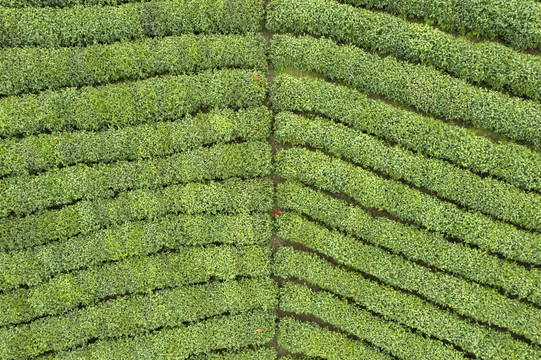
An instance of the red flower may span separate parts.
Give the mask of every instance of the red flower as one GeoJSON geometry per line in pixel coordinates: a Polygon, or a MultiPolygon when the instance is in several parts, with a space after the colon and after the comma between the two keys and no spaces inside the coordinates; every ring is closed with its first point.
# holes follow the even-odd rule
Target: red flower
{"type": "Polygon", "coordinates": [[[259,76],[257,75],[254,76],[255,79],[259,79],[259,76]]]}
{"type": "Polygon", "coordinates": [[[262,333],[263,330],[261,328],[259,329],[255,330],[260,333],[262,333]]]}
{"type": "Polygon", "coordinates": [[[277,212],[276,210],[274,214],[277,215],[281,213],[283,211],[281,210],[277,210],[277,212]]]}

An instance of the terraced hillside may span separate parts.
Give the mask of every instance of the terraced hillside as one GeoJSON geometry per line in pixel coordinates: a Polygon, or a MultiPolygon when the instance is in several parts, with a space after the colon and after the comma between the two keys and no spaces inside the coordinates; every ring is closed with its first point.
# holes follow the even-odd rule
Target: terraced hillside
{"type": "Polygon", "coordinates": [[[151,0],[0,0],[0,359],[188,359],[192,360],[349,359],[541,359],[541,3],[535,0],[410,1],[356,0],[151,0]]]}

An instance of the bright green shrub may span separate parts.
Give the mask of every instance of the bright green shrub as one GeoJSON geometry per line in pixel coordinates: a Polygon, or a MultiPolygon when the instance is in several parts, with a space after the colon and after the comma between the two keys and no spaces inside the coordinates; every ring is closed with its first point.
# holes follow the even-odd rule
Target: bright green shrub
{"type": "Polygon", "coordinates": [[[231,351],[225,351],[213,352],[205,354],[200,354],[189,357],[189,360],[256,360],[273,360],[277,359],[277,354],[276,349],[265,346],[258,347],[254,345],[252,350],[248,348],[233,352],[231,351]]]}
{"type": "Polygon", "coordinates": [[[41,316],[61,314],[80,305],[90,305],[107,296],[140,293],[149,293],[156,289],[206,282],[212,279],[228,280],[241,276],[268,277],[270,273],[270,263],[271,249],[266,246],[258,246],[254,245],[241,247],[226,245],[216,246],[212,245],[205,247],[184,247],[175,252],[158,253],[154,255],[132,257],[115,262],[110,262],[79,271],[59,274],[47,282],[28,289],[20,289],[0,295],[0,325],[15,324],[26,322],[41,316]]]}
{"type": "Polygon", "coordinates": [[[386,319],[395,321],[424,333],[449,342],[458,346],[482,359],[501,360],[505,359],[530,360],[538,359],[541,355],[539,348],[513,338],[509,333],[497,331],[460,317],[455,313],[446,311],[411,294],[395,290],[388,286],[379,284],[362,276],[356,272],[348,271],[332,265],[315,254],[298,251],[290,247],[281,247],[274,257],[273,271],[275,275],[284,278],[291,277],[308,282],[323,289],[353,300],[370,311],[381,315],[386,319]]]}
{"type": "Polygon", "coordinates": [[[141,81],[125,82],[95,87],[84,87],[80,89],[68,88],[57,91],[46,91],[41,93],[7,97],[0,99],[0,136],[5,137],[23,135],[30,135],[42,132],[68,131],[77,129],[93,131],[168,120],[173,120],[203,108],[222,108],[229,107],[234,109],[262,105],[266,97],[267,84],[266,77],[260,75],[258,79],[253,78],[256,73],[251,70],[232,69],[207,71],[192,75],[168,76],[156,77],[141,81]]]}
{"type": "Polygon", "coordinates": [[[100,262],[118,260],[132,256],[141,256],[155,253],[164,248],[175,249],[184,246],[215,244],[249,245],[253,244],[264,245],[271,239],[272,224],[269,216],[265,214],[213,215],[181,215],[167,216],[156,220],[129,222],[119,225],[113,225],[101,230],[71,238],[66,241],[56,241],[44,245],[7,253],[0,253],[0,290],[10,290],[22,284],[32,286],[39,284],[56,274],[96,265],[100,262]]]}
{"type": "Polygon", "coordinates": [[[194,116],[189,115],[172,122],[158,122],[96,132],[79,131],[54,134],[41,134],[20,139],[10,138],[0,142],[0,176],[12,174],[24,174],[51,169],[56,167],[73,165],[80,162],[91,163],[121,160],[137,160],[159,156],[171,155],[175,152],[189,150],[201,145],[206,145],[218,142],[228,142],[234,140],[264,140],[270,137],[272,114],[265,106],[234,110],[228,109],[214,109],[207,113],[200,112],[194,116]]]}
{"type": "Polygon", "coordinates": [[[254,349],[245,349],[234,352],[229,352],[225,351],[203,354],[196,355],[189,357],[189,360],[254,360],[275,360],[277,357],[277,353],[274,348],[270,348],[265,346],[266,347],[254,347],[254,349]]]}
{"type": "Polygon", "coordinates": [[[223,316],[208,319],[204,321],[170,329],[164,329],[134,338],[130,337],[101,341],[67,352],[60,352],[47,355],[42,359],[47,360],[71,359],[82,360],[86,359],[99,360],[121,359],[132,360],[165,358],[163,359],[187,359],[191,354],[208,353],[213,350],[236,349],[251,345],[263,345],[271,341],[274,336],[275,322],[275,311],[252,311],[243,314],[223,316]],[[263,333],[254,333],[254,329],[263,328],[263,333]]]}
{"type": "Polygon", "coordinates": [[[481,136],[476,136],[471,130],[456,126],[395,107],[372,99],[368,99],[366,95],[352,89],[310,77],[297,78],[284,75],[276,76],[270,95],[273,108],[277,111],[290,110],[319,113],[337,121],[345,123],[360,131],[366,132],[399,144],[414,151],[423,153],[431,157],[447,160],[480,173],[491,174],[504,179],[515,186],[527,189],[541,190],[541,155],[525,147],[512,143],[495,143],[481,136]]]}
{"type": "Polygon", "coordinates": [[[234,178],[219,182],[212,181],[206,184],[192,183],[184,185],[175,185],[151,191],[143,189],[121,193],[113,199],[92,201],[82,201],[58,210],[51,210],[21,218],[0,218],[0,247],[2,251],[19,249],[39,245],[55,239],[64,240],[79,234],[86,234],[111,225],[137,220],[154,219],[169,214],[185,213],[190,215],[203,213],[210,214],[224,213],[233,214],[269,211],[273,205],[273,184],[269,178],[242,180],[234,178]]]}
{"type": "Polygon", "coordinates": [[[438,196],[449,199],[468,208],[480,211],[506,221],[534,230],[541,230],[541,198],[538,194],[525,192],[507,184],[489,177],[484,178],[444,161],[417,154],[397,146],[391,146],[375,137],[347,127],[327,119],[318,117],[311,119],[288,112],[283,112],[276,115],[274,136],[278,141],[290,143],[294,145],[308,145],[315,148],[325,150],[336,156],[341,156],[365,167],[373,169],[396,180],[402,179],[414,185],[434,192],[438,196]]]}
{"type": "Polygon", "coordinates": [[[302,315],[313,315],[345,332],[352,334],[384,350],[400,359],[419,360],[425,359],[436,360],[465,359],[464,355],[449,345],[434,339],[424,337],[396,323],[374,315],[364,309],[350,304],[326,291],[319,291],[315,292],[303,285],[299,285],[292,282],[286,282],[280,293],[280,309],[287,312],[291,312],[302,315]]]}
{"type": "Polygon", "coordinates": [[[2,17],[0,23],[0,47],[34,46],[51,47],[85,46],[100,43],[109,43],[120,40],[138,39],[144,37],[159,37],[189,33],[241,33],[261,31],[264,12],[263,2],[259,0],[163,0],[144,2],[128,3],[117,6],[92,6],[76,5],[66,8],[37,8],[33,7],[15,8],[2,8],[2,17]]]}
{"type": "Polygon", "coordinates": [[[410,0],[406,1],[370,0],[342,0],[353,5],[386,10],[399,15],[424,19],[430,24],[435,23],[443,30],[453,32],[458,31],[464,33],[470,31],[475,34],[490,39],[501,37],[512,46],[519,49],[541,46],[541,5],[532,0],[508,0],[504,1],[492,0],[471,0],[467,1],[457,0],[410,0]]]}
{"type": "Polygon", "coordinates": [[[278,344],[292,353],[301,353],[311,356],[316,356],[320,358],[333,360],[354,359],[371,359],[375,360],[384,359],[391,359],[391,357],[375,348],[371,347],[360,341],[347,338],[346,335],[320,327],[318,324],[310,322],[302,322],[289,317],[284,317],[280,319],[277,330],[278,344]]]}
{"type": "Polygon", "coordinates": [[[541,345],[541,329],[537,325],[541,323],[541,312],[537,307],[504,297],[495,290],[464,279],[441,272],[436,272],[373,245],[365,245],[357,239],[335,230],[331,231],[294,213],[282,213],[276,219],[277,235],[288,241],[301,244],[338,262],[361,272],[375,277],[387,284],[422,296],[426,299],[457,312],[474,320],[499,326],[521,335],[541,345]]]}
{"type": "Polygon", "coordinates": [[[344,42],[414,62],[420,62],[448,72],[467,81],[478,83],[486,83],[497,89],[506,89],[517,95],[531,98],[535,100],[541,100],[541,58],[517,52],[496,42],[474,43],[466,39],[452,36],[427,25],[412,22],[381,12],[377,12],[325,0],[273,0],[268,6],[267,26],[271,31],[303,33],[331,36],[335,41],[344,42]]]}
{"type": "Polygon", "coordinates": [[[402,103],[410,105],[420,111],[450,120],[461,120],[477,127],[493,130],[513,139],[527,141],[541,149],[541,103],[512,97],[502,93],[473,86],[464,81],[442,73],[429,66],[412,64],[398,60],[390,56],[383,58],[350,45],[340,46],[328,39],[316,39],[308,36],[296,37],[289,35],[274,35],[270,50],[270,58],[274,68],[281,69],[291,66],[303,71],[316,71],[334,80],[340,80],[362,91],[368,91],[402,103]]]}
{"type": "Polygon", "coordinates": [[[92,338],[101,339],[124,336],[134,336],[163,326],[168,327],[180,326],[185,322],[193,322],[225,313],[232,315],[256,309],[272,310],[277,307],[276,285],[272,279],[242,279],[238,281],[212,282],[201,285],[187,286],[156,292],[146,296],[136,295],[119,298],[55,317],[46,317],[24,325],[0,329],[0,352],[2,359],[15,359],[34,356],[52,350],[57,351],[69,349],[79,345],[83,345],[92,338]]]}
{"type": "Polygon", "coordinates": [[[50,49],[38,47],[33,47],[0,49],[0,75],[4,80],[0,85],[0,95],[13,95],[25,92],[31,92],[68,86],[96,85],[124,79],[140,79],[165,73],[174,74],[188,74],[215,68],[245,68],[265,72],[268,68],[265,51],[264,37],[258,35],[184,35],[177,37],[155,38],[146,38],[132,42],[117,42],[112,44],[50,49]]]}
{"type": "Polygon", "coordinates": [[[7,7],[44,7],[48,6],[53,7],[64,7],[76,5],[119,5],[124,3],[145,1],[147,0],[0,0],[0,5],[7,7]]]}
{"type": "Polygon", "coordinates": [[[209,180],[236,177],[248,178],[269,175],[271,171],[271,148],[267,142],[249,142],[237,144],[218,144],[208,148],[200,148],[186,152],[177,153],[165,158],[154,158],[129,162],[122,161],[105,164],[100,163],[93,165],[80,164],[36,175],[24,175],[0,180],[0,216],[6,216],[12,213],[19,216],[58,205],[70,204],[78,200],[108,199],[113,197],[120,192],[136,189],[153,189],[178,183],[201,182],[209,180]]]}
{"type": "Polygon", "coordinates": [[[512,259],[535,264],[541,264],[541,234],[518,229],[511,225],[497,221],[478,212],[468,211],[391,179],[385,179],[373,173],[339,159],[332,158],[318,151],[312,151],[300,148],[292,148],[278,153],[276,157],[276,173],[285,179],[299,181],[329,191],[348,195],[364,206],[386,211],[404,220],[411,221],[426,228],[441,232],[475,245],[483,249],[500,254],[512,259]]]}
{"type": "Polygon", "coordinates": [[[501,259],[484,251],[459,242],[451,242],[446,240],[442,234],[402,223],[383,217],[374,217],[360,207],[348,205],[346,201],[337,199],[298,183],[286,182],[277,186],[277,205],[282,208],[289,209],[305,214],[316,220],[323,222],[327,226],[344,231],[349,234],[356,236],[372,244],[380,246],[414,261],[421,261],[438,268],[483,284],[495,287],[520,298],[525,298],[541,306],[541,272],[534,268],[528,270],[514,262],[501,259]]]}

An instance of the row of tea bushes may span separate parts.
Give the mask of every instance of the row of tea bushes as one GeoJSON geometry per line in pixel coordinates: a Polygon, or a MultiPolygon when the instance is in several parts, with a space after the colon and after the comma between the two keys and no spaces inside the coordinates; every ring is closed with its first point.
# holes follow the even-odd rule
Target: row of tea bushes
{"type": "Polygon", "coordinates": [[[6,216],[13,213],[18,216],[26,215],[36,211],[60,205],[70,204],[80,200],[110,199],[120,192],[136,189],[154,189],[179,183],[200,182],[216,179],[222,180],[234,177],[249,178],[269,175],[271,171],[271,148],[267,142],[246,142],[238,144],[219,144],[206,148],[202,148],[174,154],[168,157],[147,159],[135,161],[122,161],[110,163],[100,163],[91,165],[79,164],[35,175],[24,175],[0,180],[0,216],[6,216]]]}
{"type": "Polygon", "coordinates": [[[541,4],[533,0],[507,0],[503,2],[492,0],[473,0],[465,2],[461,0],[411,0],[399,2],[384,0],[342,0],[353,5],[385,10],[402,16],[425,19],[430,24],[435,24],[444,30],[452,32],[471,32],[482,37],[491,39],[500,38],[519,50],[527,48],[539,48],[541,44],[541,4]]]}
{"type": "Polygon", "coordinates": [[[336,262],[355,270],[374,277],[389,285],[423,297],[423,298],[478,322],[495,325],[521,335],[535,343],[541,344],[541,329],[537,326],[541,321],[541,310],[529,304],[510,299],[495,290],[461,278],[429,269],[375,246],[365,244],[357,239],[335,230],[333,231],[306,219],[295,213],[288,212],[276,217],[277,236],[290,242],[300,244],[316,252],[332,258],[336,262]]]}
{"type": "Polygon", "coordinates": [[[523,146],[512,143],[496,143],[482,136],[478,136],[470,130],[463,127],[455,126],[369,98],[364,94],[350,88],[307,76],[300,78],[284,75],[278,75],[273,83],[270,95],[272,105],[275,111],[290,111],[315,112],[337,121],[345,123],[356,129],[401,145],[405,148],[436,158],[447,160],[481,174],[490,174],[503,179],[516,186],[524,189],[541,191],[541,155],[523,146]]]}
{"type": "Polygon", "coordinates": [[[276,284],[269,278],[264,279],[241,279],[237,281],[211,282],[205,284],[185,286],[159,291],[146,296],[138,295],[122,297],[55,317],[46,317],[27,324],[0,329],[0,356],[4,359],[17,359],[39,355],[48,351],[60,351],[83,345],[91,339],[117,338],[121,336],[136,336],[157,328],[181,326],[183,323],[199,321],[206,318],[227,313],[232,315],[256,309],[272,310],[277,307],[276,284]]]}
{"type": "Polygon", "coordinates": [[[344,334],[321,327],[318,324],[310,322],[302,322],[291,317],[282,317],[278,323],[277,336],[278,343],[287,350],[292,353],[300,353],[319,358],[332,360],[357,359],[392,360],[390,356],[369,345],[361,341],[349,338],[344,334]]]}
{"type": "Polygon", "coordinates": [[[338,157],[343,157],[355,163],[379,172],[396,180],[402,179],[420,188],[424,188],[439,196],[455,202],[460,205],[533,230],[541,231],[541,195],[529,193],[492,178],[484,178],[441,160],[414,153],[399,146],[391,146],[375,137],[347,127],[324,118],[318,117],[312,119],[289,112],[281,112],[276,115],[274,136],[278,141],[295,145],[306,145],[318,149],[325,150],[338,157]]]}
{"type": "Polygon", "coordinates": [[[396,323],[375,315],[368,311],[334,295],[326,291],[313,291],[305,285],[301,285],[288,281],[280,290],[279,308],[284,311],[300,315],[312,315],[346,333],[353,335],[374,345],[400,359],[408,359],[431,360],[437,359],[446,360],[455,360],[466,359],[463,353],[436,339],[428,338],[413,332],[409,329],[396,323]]]}
{"type": "Polygon", "coordinates": [[[110,226],[104,229],[71,238],[66,241],[54,241],[47,244],[0,254],[0,291],[10,290],[21,285],[35,286],[60,273],[93,266],[106,261],[115,261],[132,256],[142,256],[152,254],[164,249],[175,249],[185,246],[198,246],[211,244],[252,245],[264,245],[271,239],[272,223],[269,215],[260,214],[216,215],[170,215],[154,220],[136,221],[110,226]]]}
{"type": "Polygon", "coordinates": [[[141,79],[161,74],[189,74],[216,68],[245,68],[264,72],[268,69],[265,45],[263,36],[254,34],[242,35],[188,35],[159,38],[145,38],[131,42],[119,42],[81,47],[48,48],[36,47],[10,48],[0,49],[0,75],[3,80],[0,86],[0,95],[14,95],[27,92],[32,92],[69,86],[82,86],[97,85],[125,79],[141,79]]]}
{"type": "Polygon", "coordinates": [[[147,256],[137,256],[114,262],[108,262],[79,271],[60,274],[48,281],[28,289],[18,289],[0,295],[0,326],[25,322],[47,315],[58,315],[82,305],[91,305],[109,296],[124,294],[149,293],[159,289],[206,282],[212,279],[231,280],[239,276],[268,277],[270,272],[271,249],[267,246],[249,245],[251,246],[211,245],[204,247],[200,246],[181,248],[174,252],[165,252],[147,256]]]}
{"type": "Polygon", "coordinates": [[[34,46],[55,47],[85,46],[100,43],[109,43],[120,40],[128,40],[146,37],[159,37],[192,33],[238,33],[257,32],[262,30],[264,11],[263,2],[259,0],[161,0],[121,4],[117,6],[91,6],[77,5],[65,8],[45,7],[2,8],[2,17],[0,23],[0,47],[34,46]]]}
{"type": "Polygon", "coordinates": [[[284,278],[292,278],[306,282],[333,293],[352,300],[372,312],[381,315],[385,318],[417,330],[419,332],[441,340],[446,340],[481,359],[492,360],[517,359],[524,360],[533,360],[541,357],[541,350],[537,347],[515,339],[508,333],[491,329],[477,323],[461,317],[455,313],[447,311],[422,299],[415,295],[395,290],[390,287],[365,278],[359,273],[347,270],[333,265],[315,254],[295,250],[291,247],[287,246],[279,249],[274,258],[273,272],[277,276],[284,278]]]}
{"type": "Polygon", "coordinates": [[[93,131],[168,120],[174,120],[204,108],[229,108],[236,109],[263,105],[266,97],[267,87],[266,77],[252,70],[228,69],[203,71],[195,75],[171,75],[138,81],[131,81],[94,87],[68,88],[55,91],[45,91],[38,94],[29,94],[0,98],[0,137],[6,137],[36,134],[42,132],[81,130],[93,131]]]}
{"type": "Polygon", "coordinates": [[[396,254],[400,254],[413,261],[419,261],[437,268],[482,284],[500,289],[504,292],[532,302],[541,306],[541,271],[536,268],[528,269],[512,261],[507,261],[480,249],[474,248],[460,242],[448,241],[442,234],[382,217],[375,217],[359,206],[351,206],[344,200],[337,199],[299,183],[287,181],[278,185],[276,193],[277,204],[280,208],[292,210],[306,215],[333,229],[338,229],[372,244],[382,247],[396,254]]]}
{"type": "Polygon", "coordinates": [[[392,179],[386,179],[366,170],[339,159],[330,157],[320,152],[295,147],[276,154],[276,173],[285,179],[297,181],[335,193],[341,193],[349,196],[364,206],[385,211],[399,218],[422,226],[430,230],[435,230],[477,246],[485,250],[501,254],[511,259],[533,264],[541,264],[541,234],[518,229],[510,224],[500,222],[478,212],[465,210],[453,204],[437,198],[392,179]]]}
{"type": "Polygon", "coordinates": [[[517,95],[541,101],[541,59],[515,51],[496,42],[473,43],[469,40],[448,34],[427,25],[413,22],[385,13],[354,7],[329,0],[274,0],[268,5],[267,26],[271,31],[283,32],[292,31],[299,34],[308,33],[320,36],[331,36],[334,40],[362,47],[385,54],[390,54],[398,58],[430,65],[470,82],[488,84],[496,89],[506,89],[517,95]]]}
{"type": "Polygon", "coordinates": [[[35,246],[59,239],[64,240],[80,234],[88,234],[101,228],[136,220],[155,219],[168,214],[216,214],[220,213],[233,214],[252,212],[266,212],[272,208],[274,187],[270,179],[267,177],[244,180],[234,178],[219,182],[212,181],[204,184],[194,183],[183,185],[175,185],[155,190],[142,189],[121,193],[116,198],[93,201],[83,201],[59,209],[49,210],[21,218],[0,218],[0,250],[5,251],[35,246]]]}
{"type": "Polygon", "coordinates": [[[270,138],[272,114],[265,106],[234,110],[228,109],[212,109],[208,113],[200,112],[193,116],[189,114],[174,121],[157,122],[95,132],[81,131],[32,135],[22,139],[14,138],[4,139],[0,144],[0,176],[11,175],[22,175],[81,163],[104,163],[120,160],[139,160],[159,156],[167,156],[176,152],[190,150],[199,146],[238,140],[255,141],[270,138]]]}
{"type": "Polygon", "coordinates": [[[315,71],[335,80],[339,80],[362,91],[371,92],[413,107],[419,111],[441,117],[447,120],[460,120],[480,128],[493,130],[512,139],[526,141],[541,149],[541,103],[517,98],[498,92],[474,86],[462,80],[440,72],[429,66],[413,64],[398,60],[390,56],[383,58],[350,45],[341,46],[329,39],[318,39],[308,36],[296,37],[289,35],[275,35],[272,40],[269,57],[274,67],[279,70],[291,66],[303,71],[315,71]]]}
{"type": "MultiPolygon", "coordinates": [[[[192,359],[224,359],[224,357],[219,355],[206,357],[213,350],[235,350],[243,347],[265,345],[274,338],[275,330],[275,311],[256,310],[236,315],[227,315],[210,318],[200,322],[187,324],[181,327],[167,328],[137,337],[125,337],[100,341],[69,351],[65,351],[49,354],[39,359],[46,360],[104,360],[117,359],[136,360],[144,358],[187,359],[192,355],[201,354],[201,356],[192,359]],[[262,328],[262,333],[254,333],[254,329],[262,328]]],[[[247,350],[226,359],[245,359],[252,355],[252,351],[247,350]]],[[[267,359],[267,356],[261,355],[261,359],[267,359]]],[[[223,355],[229,355],[225,351],[223,355]]]]}

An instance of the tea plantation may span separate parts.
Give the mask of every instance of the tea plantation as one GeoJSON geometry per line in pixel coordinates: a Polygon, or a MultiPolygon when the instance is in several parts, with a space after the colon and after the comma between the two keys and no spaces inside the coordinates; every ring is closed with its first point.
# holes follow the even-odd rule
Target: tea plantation
{"type": "Polygon", "coordinates": [[[62,359],[313,360],[432,359],[541,360],[541,1],[533,0],[0,0],[0,359],[62,359]]]}

